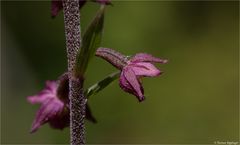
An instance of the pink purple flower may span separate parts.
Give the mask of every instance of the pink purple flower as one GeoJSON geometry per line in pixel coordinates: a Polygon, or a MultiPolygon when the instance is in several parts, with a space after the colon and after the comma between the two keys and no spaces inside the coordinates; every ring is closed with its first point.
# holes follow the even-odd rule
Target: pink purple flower
{"type": "MultiPolygon", "coordinates": [[[[66,77],[62,77],[59,81],[46,81],[46,83],[45,88],[36,95],[32,96],[30,96],[26,99],[32,104],[41,104],[40,108],[39,109],[36,114],[35,118],[33,122],[32,127],[30,132],[32,133],[37,131],[43,124],[48,123],[49,123],[51,127],[58,129],[62,129],[68,126],[69,126],[69,109],[68,88],[68,80],[66,76],[67,75],[62,75],[66,77]]],[[[86,118],[92,122],[96,122],[95,118],[91,115],[91,112],[89,106],[87,106],[86,111],[86,118]]]]}
{"type": "Polygon", "coordinates": [[[122,89],[127,92],[134,95],[138,98],[139,101],[143,101],[145,99],[144,94],[144,90],[140,81],[141,77],[152,77],[159,76],[162,72],[152,64],[155,63],[160,63],[164,64],[167,63],[167,60],[154,57],[152,55],[144,53],[139,53],[129,59],[128,57],[123,55],[116,51],[108,48],[99,48],[96,53],[96,56],[98,56],[106,60],[116,67],[117,68],[121,70],[121,76],[120,74],[119,84],[122,89]]]}
{"type": "Polygon", "coordinates": [[[38,130],[39,127],[44,124],[48,122],[49,122],[52,127],[62,129],[68,125],[68,120],[66,119],[69,113],[67,110],[68,106],[63,101],[58,98],[57,93],[57,89],[58,85],[56,81],[46,81],[46,85],[44,89],[36,95],[28,97],[28,101],[33,104],[39,103],[41,106],[39,110],[37,111],[36,116],[33,122],[31,131],[32,133],[38,130]]]}

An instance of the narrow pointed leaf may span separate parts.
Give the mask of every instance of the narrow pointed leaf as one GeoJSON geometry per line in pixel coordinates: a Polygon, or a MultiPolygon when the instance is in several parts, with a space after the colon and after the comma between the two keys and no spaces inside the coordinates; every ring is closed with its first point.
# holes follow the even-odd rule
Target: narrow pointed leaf
{"type": "Polygon", "coordinates": [[[84,76],[84,74],[87,68],[87,66],[91,57],[93,57],[97,48],[100,47],[102,35],[104,19],[104,9],[105,9],[104,5],[101,5],[101,6],[92,22],[90,24],[87,28],[83,36],[81,49],[80,50],[77,55],[77,60],[75,68],[75,75],[78,76],[84,76]]]}
{"type": "Polygon", "coordinates": [[[113,73],[109,75],[102,80],[98,82],[90,87],[85,91],[85,95],[88,99],[91,95],[93,95],[97,93],[106,87],[119,77],[120,72],[116,72],[114,73],[113,73]]]}

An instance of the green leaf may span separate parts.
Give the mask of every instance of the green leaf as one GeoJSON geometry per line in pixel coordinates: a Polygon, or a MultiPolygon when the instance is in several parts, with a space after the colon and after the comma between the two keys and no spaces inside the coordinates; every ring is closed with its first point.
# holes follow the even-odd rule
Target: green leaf
{"type": "Polygon", "coordinates": [[[105,9],[104,5],[101,5],[101,6],[92,22],[90,24],[87,28],[83,36],[81,48],[77,55],[75,69],[74,67],[75,72],[75,76],[79,76],[83,77],[88,65],[89,61],[90,60],[93,55],[94,57],[95,52],[98,47],[100,47],[102,35],[104,19],[104,9],[105,9]]]}
{"type": "Polygon", "coordinates": [[[112,82],[118,78],[120,73],[121,72],[116,72],[114,73],[113,73],[109,75],[102,80],[93,85],[87,89],[84,93],[87,98],[88,98],[92,95],[96,94],[97,93],[106,87],[112,82]]]}

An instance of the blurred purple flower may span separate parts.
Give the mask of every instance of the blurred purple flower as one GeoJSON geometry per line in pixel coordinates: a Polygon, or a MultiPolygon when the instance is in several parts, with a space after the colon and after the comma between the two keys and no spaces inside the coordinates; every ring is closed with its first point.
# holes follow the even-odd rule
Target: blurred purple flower
{"type": "MultiPolygon", "coordinates": [[[[54,18],[63,8],[62,0],[52,0],[51,3],[51,16],[54,18]]],[[[111,4],[110,0],[93,0],[91,1],[97,2],[101,4],[105,4],[107,5],[111,4]]],[[[79,7],[81,10],[82,6],[84,6],[87,1],[88,0],[79,0],[79,7]]]]}
{"type": "Polygon", "coordinates": [[[32,125],[31,133],[37,131],[40,126],[48,122],[49,122],[52,127],[62,129],[68,125],[70,123],[66,119],[69,114],[69,113],[66,108],[68,107],[67,104],[66,104],[57,97],[57,89],[58,85],[57,82],[53,81],[46,81],[46,85],[44,89],[36,95],[32,96],[30,96],[27,98],[30,103],[35,104],[37,103],[42,104],[39,110],[38,110],[35,118],[32,125]]]}
{"type": "MultiPolygon", "coordinates": [[[[46,85],[45,88],[36,95],[32,96],[30,96],[26,99],[32,104],[41,104],[40,108],[37,112],[35,118],[33,122],[32,127],[30,132],[33,133],[37,131],[43,124],[48,123],[49,123],[51,127],[58,129],[62,129],[68,126],[69,126],[69,109],[68,88],[68,80],[65,74],[63,77],[61,77],[59,81],[46,81],[46,85]]],[[[91,112],[89,107],[87,104],[86,113],[86,118],[92,122],[96,122],[95,118],[91,115],[91,112]]]]}
{"type": "Polygon", "coordinates": [[[154,57],[152,55],[144,53],[139,53],[134,56],[130,59],[128,59],[128,57],[123,55],[116,51],[108,48],[99,48],[96,53],[96,56],[102,57],[116,67],[121,70],[121,76],[120,74],[119,84],[120,86],[123,90],[136,96],[140,102],[144,100],[145,99],[144,94],[144,90],[140,81],[141,76],[142,77],[154,77],[160,75],[162,72],[153,65],[152,63],[160,63],[164,64],[167,63],[167,60],[154,57]]]}

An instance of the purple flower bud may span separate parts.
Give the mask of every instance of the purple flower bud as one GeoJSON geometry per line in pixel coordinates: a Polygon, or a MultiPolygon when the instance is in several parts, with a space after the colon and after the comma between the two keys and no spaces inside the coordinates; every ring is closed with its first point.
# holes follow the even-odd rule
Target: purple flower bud
{"type": "Polygon", "coordinates": [[[136,96],[140,102],[144,100],[144,90],[140,81],[141,76],[142,77],[154,77],[160,75],[162,72],[153,65],[152,63],[163,63],[161,64],[167,63],[167,60],[154,57],[151,55],[143,53],[139,53],[134,56],[130,59],[127,59],[127,57],[114,50],[107,48],[99,48],[96,53],[96,56],[98,56],[106,60],[110,63],[117,68],[121,70],[121,76],[120,74],[119,84],[120,86],[123,90],[136,96]]]}
{"type": "MultiPolygon", "coordinates": [[[[68,79],[67,74],[63,74],[58,81],[46,81],[46,85],[45,88],[36,95],[32,96],[30,96],[26,99],[32,104],[41,104],[41,108],[37,111],[36,116],[33,122],[32,127],[30,132],[33,133],[37,131],[43,124],[48,123],[49,123],[52,128],[61,129],[65,128],[65,127],[69,126],[69,122],[70,118],[69,113],[69,108],[68,87],[68,79]]],[[[96,122],[95,118],[92,115],[89,107],[87,104],[86,111],[86,118],[92,122],[96,122]]]]}

